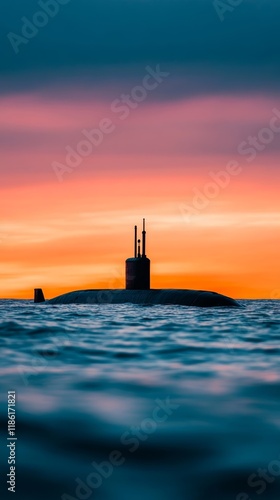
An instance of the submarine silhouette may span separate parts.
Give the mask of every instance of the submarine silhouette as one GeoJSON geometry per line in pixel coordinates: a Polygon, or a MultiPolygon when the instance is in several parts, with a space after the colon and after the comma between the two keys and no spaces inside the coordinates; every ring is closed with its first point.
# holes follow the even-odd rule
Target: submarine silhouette
{"type": "MultiPolygon", "coordinates": [[[[146,254],[146,236],[145,219],[143,219],[142,242],[142,254],[141,251],[141,240],[137,238],[137,226],[134,227],[134,257],[126,259],[126,289],[94,289],[73,291],[48,300],[47,303],[55,305],[64,304],[120,304],[129,303],[143,305],[175,305],[205,307],[239,307],[238,302],[231,298],[217,293],[209,291],[182,289],[150,289],[150,261],[146,254]]],[[[34,290],[34,303],[40,303],[45,302],[43,291],[39,288],[34,290]]]]}

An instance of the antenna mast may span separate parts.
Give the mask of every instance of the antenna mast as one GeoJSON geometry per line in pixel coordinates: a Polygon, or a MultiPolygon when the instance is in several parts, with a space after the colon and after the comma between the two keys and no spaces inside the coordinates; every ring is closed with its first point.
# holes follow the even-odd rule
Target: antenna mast
{"type": "Polygon", "coordinates": [[[137,226],[135,225],[134,231],[135,229],[134,240],[134,257],[137,258],[137,226]]]}
{"type": "Polygon", "coordinates": [[[143,223],[142,240],[142,258],[145,258],[146,256],[146,236],[145,223],[145,219],[143,219],[143,223]]]}

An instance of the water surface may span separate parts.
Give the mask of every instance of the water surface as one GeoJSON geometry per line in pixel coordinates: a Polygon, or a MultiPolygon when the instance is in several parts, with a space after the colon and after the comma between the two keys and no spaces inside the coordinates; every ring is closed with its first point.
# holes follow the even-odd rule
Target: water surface
{"type": "Polygon", "coordinates": [[[5,485],[7,470],[7,390],[15,390],[17,396],[16,498],[23,500],[72,500],[76,499],[129,500],[223,500],[280,499],[280,301],[242,301],[243,307],[239,309],[204,309],[179,306],[99,305],[69,305],[65,306],[35,305],[28,301],[0,301],[0,336],[1,358],[0,371],[1,437],[0,463],[1,477],[1,498],[12,498],[5,485]],[[115,449],[115,466],[106,465],[115,449]],[[266,470],[265,477],[259,478],[260,470],[266,470]],[[103,462],[103,478],[98,468],[103,462]],[[78,484],[84,487],[76,491],[78,484]]]}

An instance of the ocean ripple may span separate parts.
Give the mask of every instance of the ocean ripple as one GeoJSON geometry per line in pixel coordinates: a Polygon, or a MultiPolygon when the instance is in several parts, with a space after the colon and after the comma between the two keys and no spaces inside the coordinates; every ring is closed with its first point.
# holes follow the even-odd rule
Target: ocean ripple
{"type": "MultiPolygon", "coordinates": [[[[203,309],[179,306],[99,305],[35,305],[29,301],[0,301],[0,344],[1,350],[0,377],[0,423],[3,439],[0,457],[0,469],[4,478],[8,470],[5,440],[7,435],[7,390],[15,390],[17,395],[17,491],[19,500],[100,500],[252,500],[259,497],[261,489],[265,499],[278,500],[280,488],[280,446],[279,441],[280,419],[280,301],[243,301],[240,309],[203,309]],[[115,449],[123,459],[123,464],[111,466],[108,460],[115,449]],[[266,479],[257,477],[261,468],[267,471],[266,479]]],[[[1,498],[9,498],[4,480],[1,484],[1,498]]]]}

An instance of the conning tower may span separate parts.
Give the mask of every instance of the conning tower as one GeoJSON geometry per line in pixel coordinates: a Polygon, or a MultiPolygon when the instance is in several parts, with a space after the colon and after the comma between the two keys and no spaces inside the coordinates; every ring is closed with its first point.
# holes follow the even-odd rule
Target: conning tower
{"type": "Polygon", "coordinates": [[[146,240],[145,219],[143,219],[142,242],[142,255],[141,252],[141,241],[139,238],[137,241],[137,226],[135,226],[134,231],[134,257],[126,259],[126,290],[150,290],[150,260],[146,256],[146,240]]]}

